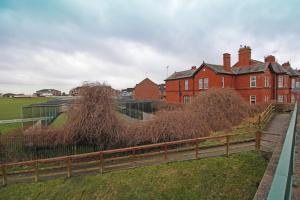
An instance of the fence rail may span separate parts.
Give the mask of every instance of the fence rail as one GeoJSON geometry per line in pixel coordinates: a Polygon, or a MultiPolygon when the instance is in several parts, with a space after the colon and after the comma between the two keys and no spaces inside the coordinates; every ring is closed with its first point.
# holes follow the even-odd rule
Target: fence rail
{"type": "MultiPolygon", "coordinates": [[[[0,165],[2,182],[5,186],[11,178],[12,182],[29,181],[37,181],[41,179],[52,177],[63,176],[70,178],[73,174],[84,173],[92,171],[110,171],[114,169],[121,169],[133,163],[145,162],[145,159],[160,155],[164,161],[168,161],[171,154],[177,152],[186,151],[187,148],[182,148],[182,145],[189,145],[188,149],[192,149],[194,151],[193,156],[189,159],[199,159],[201,152],[208,147],[201,145],[203,142],[213,140],[222,141],[222,144],[216,145],[214,146],[221,148],[210,152],[211,154],[215,151],[224,151],[224,155],[229,156],[231,146],[237,143],[230,140],[234,137],[242,134],[226,134],[228,135],[223,135],[181,140],[154,144],[124,148],[100,151],[96,152],[75,155],[28,161],[4,164],[0,165]]],[[[256,132],[255,148],[260,149],[260,133],[256,132]]],[[[248,140],[248,147],[254,147],[254,139],[252,140],[248,140]]],[[[151,159],[146,161],[150,163],[151,159]]]]}
{"type": "Polygon", "coordinates": [[[292,184],[293,180],[292,178],[294,171],[295,146],[295,142],[296,136],[295,132],[297,121],[297,102],[294,107],[294,109],[291,120],[289,125],[284,143],[282,149],[277,167],[274,176],[268,196],[267,200],[286,199],[291,199],[292,197],[292,184]]]}
{"type": "Polygon", "coordinates": [[[272,116],[272,115],[276,108],[276,104],[274,103],[270,103],[266,109],[260,114],[256,123],[260,129],[263,129],[265,125],[270,119],[272,116]]]}

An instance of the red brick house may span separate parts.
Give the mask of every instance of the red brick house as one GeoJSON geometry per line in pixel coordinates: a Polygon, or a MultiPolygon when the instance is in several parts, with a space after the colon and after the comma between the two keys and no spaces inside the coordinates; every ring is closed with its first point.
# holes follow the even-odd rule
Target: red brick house
{"type": "Polygon", "coordinates": [[[265,58],[264,62],[258,61],[251,58],[251,47],[245,46],[239,49],[238,61],[231,67],[231,61],[230,54],[226,53],[223,54],[223,65],[210,64],[203,62],[198,68],[194,66],[189,70],[174,73],[166,79],[166,100],[170,103],[189,103],[194,96],[211,88],[230,88],[234,89],[248,102],[252,104],[267,102],[271,100],[275,100],[279,102],[291,102],[295,100],[295,97],[292,97],[291,92],[292,85],[297,82],[300,76],[298,72],[294,70],[287,64],[283,66],[276,62],[275,57],[271,55],[266,57],[265,58]]]}
{"type": "Polygon", "coordinates": [[[144,80],[137,84],[136,85],[133,92],[133,98],[137,100],[161,100],[161,90],[160,86],[152,81],[148,78],[145,78],[144,80]]]}

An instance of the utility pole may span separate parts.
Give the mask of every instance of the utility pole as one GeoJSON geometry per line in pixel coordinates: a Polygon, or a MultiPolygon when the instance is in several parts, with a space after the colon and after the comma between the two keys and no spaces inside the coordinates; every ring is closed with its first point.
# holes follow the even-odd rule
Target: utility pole
{"type": "Polygon", "coordinates": [[[169,66],[170,65],[166,66],[167,76],[166,76],[168,79],[168,70],[169,66]]]}

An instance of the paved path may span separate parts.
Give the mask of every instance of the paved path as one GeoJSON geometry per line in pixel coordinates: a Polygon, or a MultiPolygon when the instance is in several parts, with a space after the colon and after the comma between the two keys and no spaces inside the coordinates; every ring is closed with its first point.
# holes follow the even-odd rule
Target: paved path
{"type": "Polygon", "coordinates": [[[296,151],[295,160],[295,173],[293,179],[294,177],[293,191],[293,195],[292,199],[295,200],[300,200],[300,110],[299,112],[300,106],[298,106],[297,124],[296,129],[296,146],[295,153],[296,151]]]}
{"type": "Polygon", "coordinates": [[[262,135],[262,140],[269,140],[267,141],[262,141],[262,149],[263,151],[272,152],[272,156],[270,160],[264,175],[261,181],[257,191],[254,198],[255,200],[259,200],[266,199],[270,189],[273,178],[279,159],[282,147],[289,124],[291,116],[291,113],[278,113],[273,116],[273,117],[266,131],[267,133],[262,135]]]}

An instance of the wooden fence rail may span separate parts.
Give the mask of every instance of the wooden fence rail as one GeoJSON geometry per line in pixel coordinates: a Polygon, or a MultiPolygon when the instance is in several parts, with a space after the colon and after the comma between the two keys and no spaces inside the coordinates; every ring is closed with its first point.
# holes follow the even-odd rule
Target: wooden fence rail
{"type": "MultiPolygon", "coordinates": [[[[219,151],[223,151],[225,147],[225,153],[221,154],[229,156],[230,154],[230,147],[238,142],[231,141],[231,138],[242,134],[228,134],[216,136],[203,137],[153,144],[116,149],[107,150],[89,153],[75,155],[28,161],[12,163],[1,164],[1,177],[3,185],[7,185],[10,178],[12,182],[33,181],[38,181],[41,179],[45,179],[60,176],[64,176],[68,178],[72,177],[75,174],[98,171],[101,173],[105,170],[110,171],[114,169],[120,169],[143,162],[152,162],[151,158],[158,156],[165,161],[171,160],[169,157],[175,152],[185,151],[183,147],[192,146],[189,150],[194,149],[194,156],[189,159],[197,159],[200,157],[200,153],[207,147],[202,145],[204,141],[216,140],[221,143],[215,146],[220,147],[219,151]]],[[[248,140],[248,142],[254,142],[249,145],[255,147],[258,151],[260,148],[261,133],[257,132],[254,140],[248,140]]]]}

